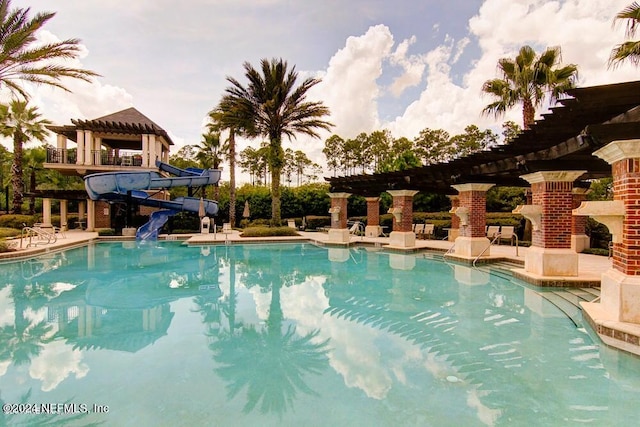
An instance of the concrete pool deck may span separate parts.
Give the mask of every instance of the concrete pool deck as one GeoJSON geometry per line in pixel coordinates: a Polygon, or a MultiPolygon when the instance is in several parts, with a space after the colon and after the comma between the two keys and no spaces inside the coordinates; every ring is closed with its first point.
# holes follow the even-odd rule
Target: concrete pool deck
{"type": "MultiPolygon", "coordinates": [[[[160,240],[184,240],[187,244],[194,245],[253,243],[310,242],[325,246],[334,246],[363,245],[383,248],[390,251],[411,253],[422,251],[432,251],[444,254],[454,246],[452,242],[440,240],[416,240],[415,247],[403,248],[389,246],[389,237],[371,238],[351,235],[349,244],[338,244],[329,242],[328,233],[316,232],[299,232],[299,236],[252,238],[241,237],[239,231],[233,230],[228,233],[195,234],[187,235],[161,235],[160,240]]],[[[611,268],[612,260],[607,257],[580,253],[578,257],[578,277],[537,277],[524,271],[524,261],[528,248],[505,245],[491,245],[490,255],[478,261],[484,264],[495,262],[502,263],[501,267],[510,270],[518,278],[534,285],[562,287],[599,287],[602,274],[611,268]]],[[[609,316],[598,302],[582,303],[583,314],[587,322],[606,344],[632,353],[640,355],[640,325],[616,321],[609,316]]],[[[0,254],[0,261],[6,261],[24,259],[53,251],[84,245],[92,241],[135,240],[135,237],[100,237],[98,233],[79,230],[69,230],[54,243],[26,248],[27,242],[23,242],[22,249],[0,254]]],[[[450,259],[469,264],[474,260],[459,258],[452,254],[450,259]]],[[[19,239],[14,239],[13,246],[19,247],[19,239]]]]}

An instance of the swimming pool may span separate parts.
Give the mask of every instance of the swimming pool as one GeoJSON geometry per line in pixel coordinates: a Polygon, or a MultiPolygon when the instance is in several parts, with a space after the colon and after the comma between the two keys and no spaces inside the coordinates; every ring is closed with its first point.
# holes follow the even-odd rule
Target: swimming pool
{"type": "Polygon", "coordinates": [[[190,247],[177,242],[142,244],[123,242],[94,244],[25,261],[0,264],[0,398],[8,411],[50,412],[30,415],[1,414],[6,425],[50,421],[80,425],[97,422],[113,425],[353,426],[594,425],[634,425],[640,412],[636,399],[640,390],[640,359],[602,346],[593,335],[539,295],[538,291],[506,276],[443,262],[428,255],[401,255],[377,250],[323,248],[308,244],[244,245],[190,247]]]}

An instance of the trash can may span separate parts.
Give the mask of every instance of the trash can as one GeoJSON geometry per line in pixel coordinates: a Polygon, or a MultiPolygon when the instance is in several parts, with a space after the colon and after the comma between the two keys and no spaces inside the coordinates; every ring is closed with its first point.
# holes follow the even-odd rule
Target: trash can
{"type": "Polygon", "coordinates": [[[206,234],[210,233],[210,219],[207,217],[203,217],[201,220],[201,232],[202,234],[206,234]]]}

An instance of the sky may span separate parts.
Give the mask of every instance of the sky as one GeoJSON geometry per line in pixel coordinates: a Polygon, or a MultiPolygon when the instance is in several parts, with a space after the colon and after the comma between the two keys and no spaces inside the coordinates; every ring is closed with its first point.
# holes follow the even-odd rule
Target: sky
{"type": "MultiPolygon", "coordinates": [[[[551,46],[561,46],[563,64],[578,64],[580,87],[637,80],[640,70],[628,64],[611,69],[606,65],[612,47],[626,40],[624,23],[613,24],[614,15],[630,4],[632,0],[325,0],[321,1],[287,0],[12,0],[12,7],[31,8],[31,15],[44,11],[57,13],[38,34],[41,41],[80,38],[83,52],[73,65],[94,71],[102,75],[90,83],[68,80],[64,83],[72,93],[41,86],[27,86],[32,102],[47,119],[58,125],[71,124],[71,119],[94,119],[133,106],[168,132],[174,142],[173,153],[186,144],[199,144],[207,122],[207,114],[220,100],[231,76],[245,83],[243,63],[247,62],[258,68],[261,59],[282,58],[298,71],[300,81],[308,76],[323,80],[309,92],[308,101],[322,101],[330,110],[333,129],[317,139],[301,136],[283,143],[284,147],[303,151],[314,161],[324,166],[323,143],[332,133],[350,139],[362,132],[387,129],[396,137],[415,138],[423,128],[443,129],[455,136],[471,124],[500,133],[503,121],[523,122],[519,106],[500,118],[482,115],[482,109],[493,100],[480,90],[484,81],[498,77],[497,62],[502,57],[514,57],[521,46],[530,44],[538,53],[551,46]]],[[[239,149],[260,144],[261,140],[240,140],[239,149]]]]}

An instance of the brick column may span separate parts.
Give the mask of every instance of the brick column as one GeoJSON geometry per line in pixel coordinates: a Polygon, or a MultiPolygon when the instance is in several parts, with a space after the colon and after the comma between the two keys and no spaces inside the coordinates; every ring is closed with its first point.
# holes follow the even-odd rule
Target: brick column
{"type": "Polygon", "coordinates": [[[571,249],[572,212],[573,200],[572,190],[574,181],[586,171],[544,171],[525,175],[521,177],[531,184],[533,206],[540,206],[539,229],[532,232],[532,244],[525,257],[525,272],[543,276],[578,276],[578,257],[575,251],[571,249]]]}
{"type": "MultiPolygon", "coordinates": [[[[601,305],[607,315],[600,315],[601,319],[607,318],[618,321],[640,324],[640,139],[634,140],[614,141],[593,153],[612,165],[614,202],[622,202],[623,212],[610,214],[617,217],[618,224],[622,230],[618,239],[614,238],[612,268],[603,274],[601,285],[601,305]]],[[[609,227],[612,233],[613,220],[609,227]]],[[[608,202],[590,202],[604,204],[608,202]]]]}
{"type": "Polygon", "coordinates": [[[347,207],[348,197],[352,194],[348,193],[328,193],[331,200],[331,207],[329,211],[331,218],[331,227],[329,231],[329,242],[340,243],[349,243],[349,231],[347,227],[347,207]]]}
{"type": "MultiPolygon", "coordinates": [[[[587,216],[572,215],[571,240],[571,247],[575,252],[580,253],[585,249],[590,247],[590,239],[586,234],[587,216]]],[[[575,209],[579,207],[584,200],[585,202],[587,194],[591,191],[588,189],[575,187],[572,191],[572,208],[575,209]]]]}
{"type": "Polygon", "coordinates": [[[415,246],[415,234],[412,230],[413,218],[413,198],[419,191],[411,190],[390,190],[387,192],[393,196],[393,206],[389,211],[393,216],[393,230],[390,235],[390,246],[411,247],[415,246]]]}
{"type": "Polygon", "coordinates": [[[485,230],[486,220],[486,192],[495,184],[477,183],[468,183],[451,186],[459,192],[459,202],[460,206],[452,210],[455,215],[459,217],[460,223],[459,237],[455,239],[455,252],[456,256],[474,258],[484,252],[485,257],[490,255],[490,241],[487,239],[485,230]]]}
{"type": "Polygon", "coordinates": [[[366,197],[365,199],[367,203],[367,224],[365,230],[365,237],[376,237],[380,236],[381,232],[380,221],[380,197],[366,197]]]}

